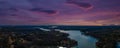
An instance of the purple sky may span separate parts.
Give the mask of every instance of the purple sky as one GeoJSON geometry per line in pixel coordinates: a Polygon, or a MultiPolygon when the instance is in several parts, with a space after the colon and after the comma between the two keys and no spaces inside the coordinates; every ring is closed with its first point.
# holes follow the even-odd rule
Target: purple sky
{"type": "Polygon", "coordinates": [[[120,0],[0,0],[0,25],[112,25],[110,24],[120,25],[120,0]]]}

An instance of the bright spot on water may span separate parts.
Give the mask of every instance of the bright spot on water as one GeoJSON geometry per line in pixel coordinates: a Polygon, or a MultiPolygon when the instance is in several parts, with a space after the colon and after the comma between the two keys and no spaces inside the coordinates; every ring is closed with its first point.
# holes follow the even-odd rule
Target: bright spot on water
{"type": "Polygon", "coordinates": [[[61,48],[67,48],[65,47],[58,47],[61,48]]]}

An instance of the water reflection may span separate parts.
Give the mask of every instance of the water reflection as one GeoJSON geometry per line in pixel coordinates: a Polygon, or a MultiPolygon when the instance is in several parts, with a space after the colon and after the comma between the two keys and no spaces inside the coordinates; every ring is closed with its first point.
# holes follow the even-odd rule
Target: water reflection
{"type": "Polygon", "coordinates": [[[95,38],[89,36],[83,35],[80,31],[76,31],[70,30],[72,31],[63,31],[61,32],[69,33],[71,35],[69,37],[72,39],[76,40],[77,42],[78,40],[78,46],[74,47],[77,48],[96,48],[96,45],[95,45],[97,41],[95,38]]]}
{"type": "Polygon", "coordinates": [[[96,48],[120,48],[119,45],[120,44],[116,42],[120,42],[120,31],[119,33],[120,29],[110,28],[107,29],[96,30],[94,31],[95,30],[90,30],[86,29],[86,31],[82,32],[86,35],[87,35],[97,38],[98,40],[96,43],[96,48]]]}
{"type": "Polygon", "coordinates": [[[117,47],[118,48],[120,48],[120,42],[116,43],[118,44],[117,47]]]}

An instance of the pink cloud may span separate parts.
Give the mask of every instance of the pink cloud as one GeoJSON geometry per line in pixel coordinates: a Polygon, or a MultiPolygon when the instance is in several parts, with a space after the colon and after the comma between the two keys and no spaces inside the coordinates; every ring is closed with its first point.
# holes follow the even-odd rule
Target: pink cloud
{"type": "Polygon", "coordinates": [[[87,10],[92,9],[94,6],[92,4],[85,2],[78,2],[75,0],[67,0],[67,4],[73,6],[77,6],[82,9],[87,10]]]}

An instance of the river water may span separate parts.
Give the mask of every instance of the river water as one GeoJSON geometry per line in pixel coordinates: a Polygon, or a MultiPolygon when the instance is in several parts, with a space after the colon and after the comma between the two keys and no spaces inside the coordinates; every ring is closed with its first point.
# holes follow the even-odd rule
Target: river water
{"type": "Polygon", "coordinates": [[[84,35],[79,31],[73,30],[69,30],[71,31],[60,31],[66,33],[67,33],[71,36],[68,36],[72,39],[76,40],[78,42],[78,46],[72,48],[96,48],[96,45],[95,45],[97,41],[98,40],[94,38],[89,36],[84,35]]]}
{"type": "Polygon", "coordinates": [[[120,42],[118,42],[117,48],[120,48],[120,42]]]}
{"type": "MultiPolygon", "coordinates": [[[[83,33],[79,30],[65,30],[55,29],[56,31],[65,32],[63,33],[68,33],[69,34],[69,38],[70,38],[77,41],[78,43],[78,45],[74,47],[71,48],[96,48],[96,45],[97,39],[90,36],[89,36],[82,34],[83,33]]],[[[117,47],[118,48],[120,48],[120,42],[118,42],[117,47]]]]}

